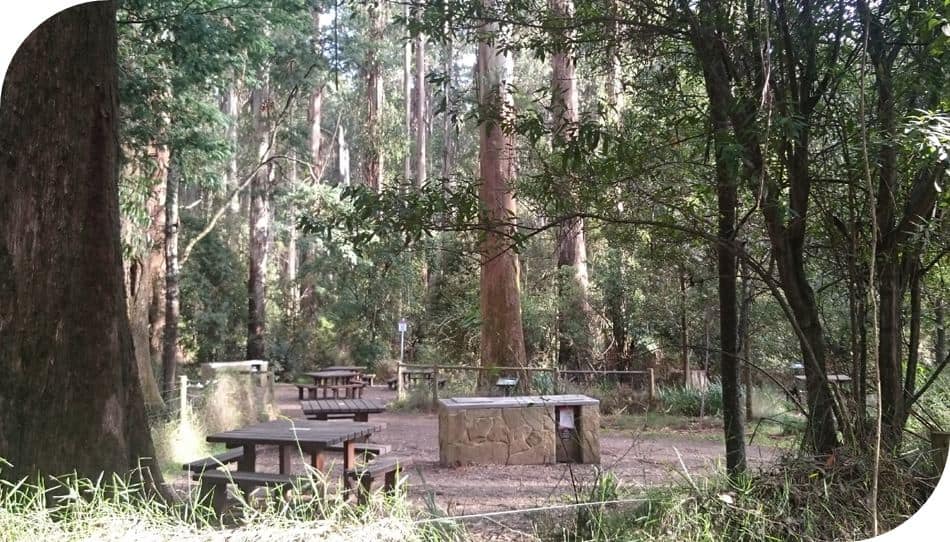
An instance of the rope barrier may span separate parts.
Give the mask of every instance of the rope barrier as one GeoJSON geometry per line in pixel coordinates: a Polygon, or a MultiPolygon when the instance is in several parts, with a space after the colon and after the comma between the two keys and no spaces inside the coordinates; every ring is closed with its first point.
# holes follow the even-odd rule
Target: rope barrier
{"type": "Polygon", "coordinates": [[[649,499],[643,498],[636,499],[623,499],[604,501],[577,503],[520,509],[481,513],[420,519],[413,522],[416,524],[423,524],[444,521],[454,521],[502,516],[546,511],[564,509],[579,508],[593,506],[600,506],[610,504],[617,504],[640,503],[649,502],[649,499]]]}

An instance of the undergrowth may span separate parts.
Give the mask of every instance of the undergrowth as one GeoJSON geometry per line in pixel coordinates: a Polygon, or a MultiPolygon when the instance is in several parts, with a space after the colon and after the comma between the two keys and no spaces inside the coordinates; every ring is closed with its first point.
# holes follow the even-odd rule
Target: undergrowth
{"type": "Polygon", "coordinates": [[[466,534],[455,525],[416,523],[404,495],[388,496],[376,493],[366,506],[357,506],[338,497],[314,498],[324,482],[317,473],[309,481],[293,489],[285,496],[277,495],[251,502],[239,499],[224,519],[219,519],[205,502],[198,500],[196,491],[182,501],[167,503],[128,478],[115,477],[92,480],[68,476],[30,482],[26,480],[15,482],[0,480],[0,542],[39,541],[54,540],[58,542],[89,541],[160,541],[171,540],[191,542],[218,541],[340,541],[359,540],[436,542],[462,540],[466,534]]]}
{"type": "MultiPolygon", "coordinates": [[[[599,542],[626,540],[676,542],[749,541],[788,541],[861,540],[872,536],[872,511],[868,508],[871,458],[866,450],[847,455],[840,449],[832,461],[818,462],[789,456],[768,470],[753,473],[733,482],[721,474],[703,479],[684,477],[684,483],[638,491],[626,489],[608,473],[601,474],[588,492],[589,502],[620,499],[634,502],[620,505],[578,508],[567,524],[556,529],[536,525],[542,539],[560,542],[599,542]]],[[[890,530],[907,520],[927,499],[938,481],[934,468],[923,456],[884,460],[881,466],[881,487],[887,488],[879,497],[879,511],[882,530],[890,530]]]]}

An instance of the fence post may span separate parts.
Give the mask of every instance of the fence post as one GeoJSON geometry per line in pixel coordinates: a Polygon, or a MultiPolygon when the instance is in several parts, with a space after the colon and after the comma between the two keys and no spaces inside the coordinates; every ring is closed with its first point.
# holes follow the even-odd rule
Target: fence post
{"type": "Polygon", "coordinates": [[[180,420],[183,425],[186,421],[186,411],[188,407],[187,402],[188,376],[184,375],[179,376],[180,400],[180,420]]]}
{"type": "Polygon", "coordinates": [[[553,385],[555,394],[560,394],[560,372],[559,367],[555,366],[553,373],[553,385]]]}
{"type": "Polygon", "coordinates": [[[650,402],[652,403],[655,397],[656,392],[655,385],[655,377],[654,370],[652,367],[647,369],[648,373],[648,397],[650,402]]]}
{"type": "Polygon", "coordinates": [[[401,400],[405,398],[404,373],[403,365],[401,361],[397,365],[396,385],[397,387],[397,399],[401,400]]]}
{"type": "Polygon", "coordinates": [[[438,366],[436,362],[433,362],[432,367],[432,375],[431,382],[432,408],[434,412],[437,408],[438,402],[438,385],[439,377],[438,366]]]}

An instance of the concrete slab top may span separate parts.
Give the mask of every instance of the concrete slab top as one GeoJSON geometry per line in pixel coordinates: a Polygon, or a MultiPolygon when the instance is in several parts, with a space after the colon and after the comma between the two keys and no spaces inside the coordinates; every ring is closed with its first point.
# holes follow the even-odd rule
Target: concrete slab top
{"type": "Polygon", "coordinates": [[[568,395],[521,396],[501,397],[468,397],[448,398],[439,400],[440,406],[445,409],[456,410],[486,408],[514,408],[536,406],[566,406],[599,405],[599,400],[583,395],[574,394],[568,395]]]}

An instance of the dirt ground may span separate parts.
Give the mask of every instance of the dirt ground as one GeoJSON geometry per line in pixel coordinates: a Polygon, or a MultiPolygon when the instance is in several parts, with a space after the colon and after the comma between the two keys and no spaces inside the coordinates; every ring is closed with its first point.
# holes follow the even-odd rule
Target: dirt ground
{"type": "MultiPolygon", "coordinates": [[[[385,424],[385,429],[372,435],[371,441],[393,445],[393,455],[412,459],[414,465],[408,472],[411,501],[423,508],[430,501],[444,513],[452,516],[541,506],[568,502],[574,487],[589,487],[598,467],[587,465],[472,466],[453,468],[440,467],[439,462],[437,415],[403,412],[387,412],[369,417],[371,422],[385,424]]],[[[601,468],[613,472],[626,487],[643,487],[683,478],[684,466],[691,476],[702,476],[724,463],[724,446],[721,439],[721,429],[710,427],[702,430],[655,433],[601,429],[601,468]]],[[[484,540],[516,540],[525,538],[525,533],[518,531],[527,523],[509,516],[503,520],[469,525],[484,540]]],[[[302,418],[296,387],[277,384],[275,392],[281,413],[292,418],[302,418]]],[[[754,466],[766,463],[775,458],[780,450],[770,446],[751,446],[748,450],[749,461],[754,466]]],[[[364,396],[389,401],[395,399],[395,393],[383,387],[368,388],[364,396]]],[[[260,469],[276,469],[277,455],[264,452],[258,459],[260,469]]]]}

